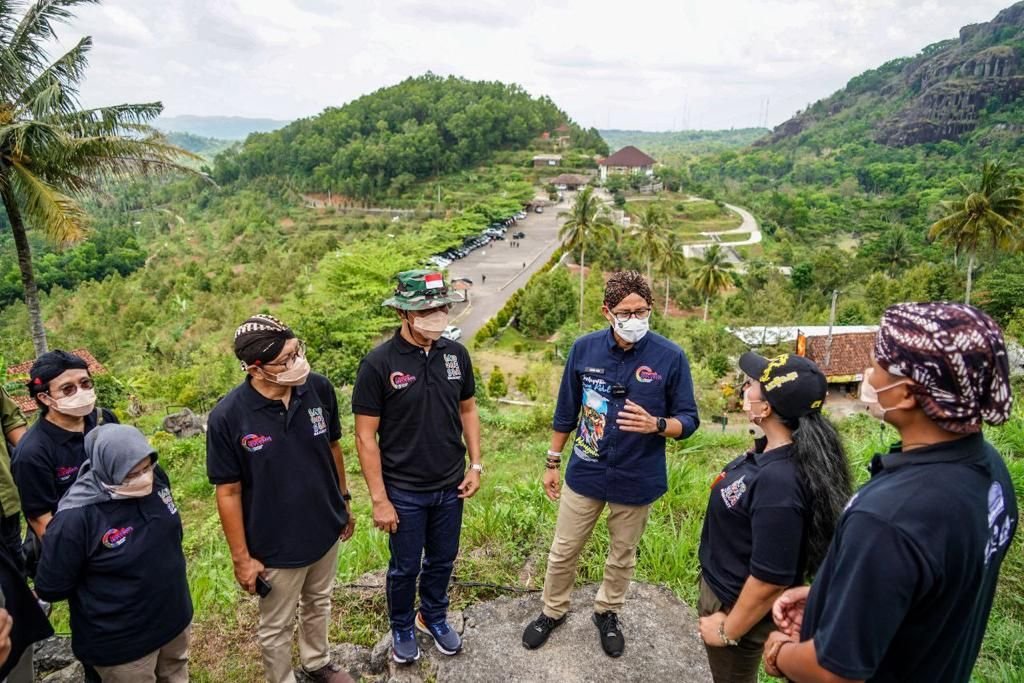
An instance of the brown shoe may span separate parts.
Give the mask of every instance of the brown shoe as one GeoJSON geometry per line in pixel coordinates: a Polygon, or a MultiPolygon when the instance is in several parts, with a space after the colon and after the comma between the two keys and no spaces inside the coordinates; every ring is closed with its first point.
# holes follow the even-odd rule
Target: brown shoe
{"type": "Polygon", "coordinates": [[[355,683],[354,679],[338,665],[331,663],[315,671],[305,671],[307,676],[318,683],[355,683]]]}

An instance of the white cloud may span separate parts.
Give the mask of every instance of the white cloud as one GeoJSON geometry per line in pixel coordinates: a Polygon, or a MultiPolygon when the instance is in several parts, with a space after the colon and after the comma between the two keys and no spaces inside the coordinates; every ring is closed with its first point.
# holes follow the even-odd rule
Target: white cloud
{"type": "Polygon", "coordinates": [[[69,45],[86,33],[96,42],[82,99],[89,105],[162,99],[168,114],[222,114],[290,118],[309,115],[425,71],[482,79],[518,82],[534,94],[548,94],[578,122],[603,127],[658,129],[757,125],[765,100],[769,99],[768,124],[779,123],[797,110],[843,86],[850,77],[893,58],[908,55],[937,40],[955,37],[963,24],[988,21],[1006,4],[1006,0],[980,0],[956,5],[929,0],[640,0],[635,2],[580,0],[445,0],[159,0],[107,0],[100,5],[81,8],[74,23],[61,29],[62,44],[69,45]]]}

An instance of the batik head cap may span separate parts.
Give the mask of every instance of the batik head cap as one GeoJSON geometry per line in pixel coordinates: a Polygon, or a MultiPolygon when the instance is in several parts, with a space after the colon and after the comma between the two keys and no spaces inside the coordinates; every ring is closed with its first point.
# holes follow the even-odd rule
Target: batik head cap
{"type": "Polygon", "coordinates": [[[290,339],[295,338],[294,332],[286,325],[276,318],[268,314],[257,314],[250,317],[237,328],[234,337],[234,351],[236,356],[242,363],[243,367],[257,366],[271,362],[280,354],[286,342],[290,339]]]}
{"type": "Polygon", "coordinates": [[[890,374],[911,379],[915,383],[908,386],[927,416],[946,431],[966,434],[980,431],[982,421],[995,425],[1004,423],[1009,417],[1012,406],[1008,357],[1002,331],[992,318],[977,308],[965,304],[931,302],[898,304],[888,308],[883,315],[874,350],[877,363],[890,374]]]}

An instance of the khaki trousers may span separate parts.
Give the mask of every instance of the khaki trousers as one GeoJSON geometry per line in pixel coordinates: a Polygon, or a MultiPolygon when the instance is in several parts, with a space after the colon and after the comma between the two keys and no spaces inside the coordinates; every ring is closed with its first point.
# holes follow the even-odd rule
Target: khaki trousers
{"type": "Polygon", "coordinates": [[[104,683],[188,683],[188,651],[190,627],[187,627],[181,634],[158,650],[132,662],[113,666],[93,666],[104,683]]]}
{"type": "Polygon", "coordinates": [[[271,683],[295,683],[292,661],[292,638],[295,626],[296,608],[298,606],[299,653],[302,666],[306,671],[316,671],[330,662],[328,647],[328,629],[333,581],[336,574],[339,543],[335,543],[327,553],[313,564],[305,567],[266,570],[266,579],[272,586],[271,592],[260,600],[260,620],[258,631],[267,681],[271,683]]]}
{"type": "Polygon", "coordinates": [[[554,538],[549,555],[543,593],[543,613],[558,620],[569,611],[571,595],[575,582],[578,557],[589,538],[598,519],[606,506],[610,509],[607,521],[610,543],[602,584],[597,594],[594,610],[599,613],[619,610],[624,603],[626,592],[636,564],[636,549],[647,522],[650,505],[632,506],[611,503],[582,496],[563,484],[554,538]]]}
{"type": "MultiPolygon", "coordinates": [[[[764,645],[769,635],[775,628],[770,612],[766,617],[759,622],[739,639],[739,645],[727,647],[710,647],[705,645],[714,683],[756,683],[758,679],[758,671],[761,663],[764,645]]],[[[702,617],[721,611],[730,613],[732,606],[724,606],[705,580],[700,578],[697,612],[702,617]]]]}

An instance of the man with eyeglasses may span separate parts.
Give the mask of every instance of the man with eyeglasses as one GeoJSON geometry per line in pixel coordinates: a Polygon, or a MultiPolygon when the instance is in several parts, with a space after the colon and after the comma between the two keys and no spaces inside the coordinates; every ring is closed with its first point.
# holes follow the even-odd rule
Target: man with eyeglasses
{"type": "Polygon", "coordinates": [[[629,271],[612,274],[606,285],[602,312],[610,328],[578,338],[569,352],[558,397],[543,483],[550,500],[560,500],[555,533],[550,552],[544,585],[542,614],[524,630],[523,645],[528,649],[540,648],[568,616],[578,557],[605,507],[609,507],[608,526],[610,545],[602,583],[595,601],[593,620],[604,652],[613,658],[623,655],[625,641],[618,616],[636,563],[636,550],[648,518],[650,505],[667,491],[665,438],[683,439],[700,426],[688,361],[681,347],[649,330],[653,299],[649,285],[638,272],[629,271]],[[575,429],[564,488],[561,484],[560,468],[563,450],[575,429]]]}
{"type": "Polygon", "coordinates": [[[268,683],[295,683],[292,662],[292,634],[298,604],[299,654],[304,672],[315,681],[346,682],[353,679],[329,660],[328,631],[333,580],[336,573],[339,542],[350,539],[354,526],[340,442],[341,428],[335,389],[326,377],[310,372],[304,345],[288,326],[268,314],[253,315],[237,328],[234,339],[234,352],[247,376],[243,382],[222,399],[210,414],[207,433],[207,475],[215,486],[218,512],[231,553],[236,580],[247,592],[260,594],[258,634],[268,683]]]}
{"type": "Polygon", "coordinates": [[[447,623],[448,587],[459,546],[464,501],[478,492],[481,477],[480,426],[476,405],[473,369],[467,349],[457,342],[441,337],[449,322],[448,306],[463,300],[450,292],[440,272],[406,271],[398,274],[396,293],[382,304],[396,310],[402,326],[390,340],[370,352],[360,365],[352,397],[358,455],[373,504],[373,525],[389,534],[390,561],[387,576],[387,595],[393,647],[392,656],[397,663],[411,663],[421,656],[414,630],[427,634],[441,654],[454,655],[463,647],[459,634],[447,623]],[[420,604],[416,611],[417,579],[420,604]],[[467,449],[471,466],[466,472],[467,449]]]}

